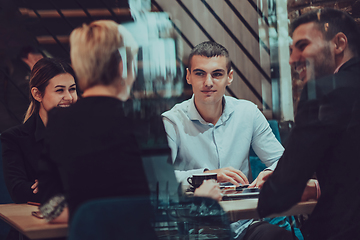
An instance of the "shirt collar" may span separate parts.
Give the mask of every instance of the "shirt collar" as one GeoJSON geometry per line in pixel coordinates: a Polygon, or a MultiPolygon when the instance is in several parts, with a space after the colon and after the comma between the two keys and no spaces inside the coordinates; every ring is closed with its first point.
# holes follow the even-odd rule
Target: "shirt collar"
{"type": "Polygon", "coordinates": [[[345,69],[350,68],[354,66],[358,66],[360,62],[360,57],[354,57],[352,58],[346,62],[342,64],[342,65],[337,68],[339,68],[338,71],[347,70],[345,69]]]}
{"type": "MultiPolygon", "coordinates": [[[[227,121],[232,113],[234,112],[234,108],[232,103],[230,102],[232,101],[227,101],[225,95],[223,97],[223,101],[224,107],[223,112],[219,120],[216,125],[222,124],[223,123],[227,121]]],[[[193,94],[191,100],[190,98],[190,103],[188,109],[188,116],[190,119],[191,120],[197,120],[201,122],[203,124],[209,124],[211,123],[207,123],[201,116],[197,110],[195,104],[194,98],[194,94],[193,94]]]]}
{"type": "Polygon", "coordinates": [[[342,67],[344,63],[341,64],[335,69],[334,74],[338,72],[341,67],[342,67]]]}
{"type": "Polygon", "coordinates": [[[197,110],[195,104],[194,98],[194,94],[193,93],[191,100],[190,98],[190,103],[188,109],[188,116],[190,119],[191,120],[197,120],[203,123],[205,123],[205,121],[201,116],[197,110]]]}
{"type": "Polygon", "coordinates": [[[227,101],[227,97],[224,96],[223,98],[224,106],[223,113],[221,117],[220,116],[220,121],[221,119],[223,123],[224,122],[228,120],[231,115],[235,110],[235,107],[232,101],[227,101]]]}

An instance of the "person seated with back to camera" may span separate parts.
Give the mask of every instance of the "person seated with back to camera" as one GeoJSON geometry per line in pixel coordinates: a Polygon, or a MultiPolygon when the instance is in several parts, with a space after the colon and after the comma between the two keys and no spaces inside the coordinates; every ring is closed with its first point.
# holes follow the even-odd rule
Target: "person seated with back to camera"
{"type": "Polygon", "coordinates": [[[74,29],[70,36],[70,52],[72,64],[78,78],[79,88],[83,91],[82,99],[68,109],[55,109],[49,113],[49,118],[45,143],[45,151],[40,165],[41,173],[39,180],[39,189],[45,191],[46,195],[42,202],[41,211],[48,220],[64,222],[71,218],[78,207],[84,202],[92,199],[127,196],[148,196],[149,192],[146,176],[143,167],[139,148],[134,133],[131,119],[125,116],[122,103],[129,98],[132,85],[135,79],[134,57],[137,53],[138,47],[134,39],[124,27],[109,20],[99,20],[74,29]],[[49,202],[58,202],[55,208],[49,202]],[[68,207],[69,213],[62,210],[68,207]]]}

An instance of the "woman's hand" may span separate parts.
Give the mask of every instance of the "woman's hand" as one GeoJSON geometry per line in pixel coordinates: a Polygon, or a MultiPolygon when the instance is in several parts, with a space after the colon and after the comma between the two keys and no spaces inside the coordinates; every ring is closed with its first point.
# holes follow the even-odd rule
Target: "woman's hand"
{"type": "Polygon", "coordinates": [[[33,193],[35,194],[38,193],[38,181],[39,180],[35,179],[35,183],[31,186],[31,189],[33,189],[33,193]]]}
{"type": "Polygon", "coordinates": [[[272,170],[265,170],[261,172],[260,172],[258,176],[249,186],[249,188],[253,188],[256,187],[261,189],[266,180],[268,179],[273,172],[272,170]]]}
{"type": "Polygon", "coordinates": [[[301,198],[301,201],[307,201],[312,199],[317,200],[320,196],[321,191],[320,191],[318,183],[316,179],[310,179],[307,183],[307,184],[304,190],[303,194],[301,198]]]}
{"type": "Polygon", "coordinates": [[[219,185],[215,180],[204,180],[202,185],[194,191],[194,196],[202,197],[206,197],[211,198],[217,201],[220,201],[222,198],[219,185]]]}

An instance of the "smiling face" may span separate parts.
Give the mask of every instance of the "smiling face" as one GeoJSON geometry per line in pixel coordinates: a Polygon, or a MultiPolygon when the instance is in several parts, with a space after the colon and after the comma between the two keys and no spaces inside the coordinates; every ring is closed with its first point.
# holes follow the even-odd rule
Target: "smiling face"
{"type": "Polygon", "coordinates": [[[198,107],[202,105],[222,105],[222,98],[225,93],[226,86],[230,85],[233,79],[233,73],[232,69],[228,74],[227,61],[226,57],[222,56],[218,56],[209,58],[204,56],[194,55],[191,59],[191,72],[188,68],[186,77],[188,84],[192,85],[193,92],[195,96],[195,105],[198,107]]]}
{"type": "Polygon", "coordinates": [[[43,96],[40,96],[38,93],[34,98],[40,102],[40,107],[39,111],[40,115],[45,112],[47,113],[50,110],[55,107],[67,107],[76,102],[77,100],[77,95],[75,81],[72,75],[68,73],[63,73],[65,74],[60,74],[56,76],[49,80],[49,84],[46,87],[43,96]]]}
{"type": "Polygon", "coordinates": [[[313,22],[302,24],[294,30],[293,35],[293,43],[290,47],[290,58],[289,63],[293,68],[299,75],[299,79],[305,82],[311,79],[317,79],[328,75],[333,74],[336,68],[334,51],[333,53],[332,48],[332,41],[328,41],[324,40],[322,32],[318,30],[318,29],[313,22]]]}

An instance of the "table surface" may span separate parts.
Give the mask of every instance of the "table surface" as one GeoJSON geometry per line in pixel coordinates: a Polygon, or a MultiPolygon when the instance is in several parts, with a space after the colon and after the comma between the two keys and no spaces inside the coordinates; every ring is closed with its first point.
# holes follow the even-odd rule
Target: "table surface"
{"type": "Polygon", "coordinates": [[[31,215],[33,211],[38,211],[38,207],[26,204],[13,204],[0,204],[0,218],[7,223],[13,227],[24,235],[31,239],[41,239],[48,238],[63,237],[67,236],[68,232],[68,224],[52,224],[45,221],[47,220],[37,218],[31,215]]]}
{"type": "MultiPolygon", "coordinates": [[[[68,236],[68,224],[52,224],[43,219],[39,219],[30,214],[34,211],[38,211],[38,207],[26,204],[0,204],[0,218],[16,229],[24,235],[31,239],[38,239],[62,237],[68,236]]],[[[221,201],[220,204],[226,213],[227,212],[231,221],[236,221],[242,219],[258,219],[259,217],[256,209],[257,205],[258,199],[242,199],[240,200],[221,201]]],[[[308,201],[299,203],[284,213],[274,214],[268,217],[285,216],[304,214],[310,214],[316,205],[316,201],[308,201]]]]}
{"type": "MultiPolygon", "coordinates": [[[[224,211],[228,213],[230,221],[236,221],[242,219],[260,219],[257,211],[257,207],[258,199],[256,198],[248,198],[250,199],[233,200],[225,201],[221,201],[220,204],[224,210],[224,211]]],[[[317,202],[314,200],[309,200],[311,201],[301,202],[297,204],[290,209],[284,212],[280,213],[273,214],[267,217],[289,216],[301,214],[310,214],[313,210],[317,202]]]]}

